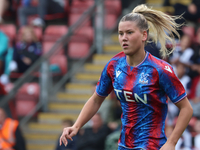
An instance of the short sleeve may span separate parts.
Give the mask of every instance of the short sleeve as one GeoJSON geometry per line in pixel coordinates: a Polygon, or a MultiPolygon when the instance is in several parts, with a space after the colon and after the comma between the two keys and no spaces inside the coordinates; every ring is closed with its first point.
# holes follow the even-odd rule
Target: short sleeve
{"type": "Polygon", "coordinates": [[[96,91],[96,93],[100,96],[104,97],[108,96],[113,89],[112,82],[112,80],[110,76],[109,71],[108,71],[110,67],[108,62],[107,64],[104,68],[101,74],[101,76],[97,84],[96,91]]]}
{"type": "Polygon", "coordinates": [[[162,88],[168,96],[173,103],[176,103],[180,101],[187,96],[187,95],[184,88],[182,84],[178,78],[175,74],[172,67],[169,65],[165,65],[165,67],[161,69],[159,76],[159,83],[162,88]]]}

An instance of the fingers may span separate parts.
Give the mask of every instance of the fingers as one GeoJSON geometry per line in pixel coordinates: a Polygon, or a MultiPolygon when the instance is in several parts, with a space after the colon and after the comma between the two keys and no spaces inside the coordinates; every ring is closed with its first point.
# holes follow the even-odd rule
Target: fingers
{"type": "Polygon", "coordinates": [[[65,128],[64,127],[63,132],[60,138],[60,145],[62,145],[62,143],[66,146],[68,144],[67,137],[68,133],[69,134],[68,130],[65,128]]]}
{"type": "Polygon", "coordinates": [[[65,138],[65,135],[62,134],[62,136],[60,138],[60,147],[62,144],[63,143],[66,147],[68,143],[66,136],[65,138]]]}
{"type": "Polygon", "coordinates": [[[66,135],[66,138],[72,141],[73,141],[72,137],[70,135],[66,135]]]}
{"type": "Polygon", "coordinates": [[[74,131],[72,131],[71,133],[70,128],[65,128],[64,127],[63,132],[60,138],[59,144],[62,145],[62,143],[66,146],[68,143],[67,139],[68,139],[72,141],[73,141],[72,137],[76,134],[72,132],[74,131]]]}

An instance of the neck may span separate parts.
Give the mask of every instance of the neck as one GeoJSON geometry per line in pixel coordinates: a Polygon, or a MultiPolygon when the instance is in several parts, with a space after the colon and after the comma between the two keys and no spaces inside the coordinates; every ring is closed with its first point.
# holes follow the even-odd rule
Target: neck
{"type": "Polygon", "coordinates": [[[131,55],[127,55],[127,61],[130,66],[134,67],[138,65],[144,60],[146,53],[144,50],[143,51],[139,51],[137,54],[131,55]]]}

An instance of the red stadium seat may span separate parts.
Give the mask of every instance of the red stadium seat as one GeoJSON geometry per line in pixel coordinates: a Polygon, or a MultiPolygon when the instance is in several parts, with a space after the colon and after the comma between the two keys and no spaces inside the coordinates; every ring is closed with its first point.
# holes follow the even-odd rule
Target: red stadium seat
{"type": "Polygon", "coordinates": [[[90,46],[89,42],[75,42],[71,41],[73,42],[69,42],[68,49],[68,54],[69,58],[76,59],[83,58],[87,56],[89,54],[90,46]]]}
{"type": "MultiPolygon", "coordinates": [[[[80,18],[82,14],[83,13],[70,13],[69,18],[68,25],[70,26],[77,22],[80,18]]],[[[90,18],[88,18],[84,21],[85,23],[80,26],[91,26],[91,22],[90,18]]]]}
{"type": "Polygon", "coordinates": [[[25,99],[20,99],[16,100],[16,105],[15,103],[16,107],[16,113],[18,117],[22,117],[27,115],[28,113],[34,109],[37,104],[37,103],[38,102],[25,99]]]}
{"type": "Polygon", "coordinates": [[[51,25],[49,26],[48,26],[44,32],[43,41],[53,41],[55,42],[60,38],[67,33],[68,29],[67,26],[63,25],[51,25]]]}
{"type": "MultiPolygon", "coordinates": [[[[56,42],[47,41],[42,43],[42,48],[43,54],[45,54],[52,48],[55,43],[56,42]]],[[[58,50],[60,51],[55,54],[64,54],[64,49],[63,48],[58,50]]]]}
{"type": "MultiPolygon", "coordinates": [[[[49,14],[45,15],[45,20],[49,20],[47,21],[52,20],[53,20],[65,18],[68,18],[69,10],[69,0],[64,0],[65,4],[64,12],[62,13],[49,14]]],[[[32,15],[28,17],[28,24],[31,24],[34,19],[38,17],[38,15],[32,15]]],[[[39,4],[35,3],[32,3],[32,5],[36,6],[39,4]]]]}
{"type": "Polygon", "coordinates": [[[66,56],[64,55],[56,55],[51,58],[50,59],[50,65],[57,65],[60,69],[61,72],[52,72],[53,76],[62,75],[66,74],[67,72],[67,67],[68,69],[67,65],[68,65],[66,56]]]}
{"type": "Polygon", "coordinates": [[[116,25],[117,21],[117,16],[114,14],[105,14],[104,23],[104,28],[107,29],[111,29],[116,25]]]}
{"type": "Polygon", "coordinates": [[[104,1],[105,9],[106,14],[114,14],[118,16],[121,14],[121,8],[122,10],[121,5],[121,1],[119,0],[106,0],[104,1]]]}
{"type": "Polygon", "coordinates": [[[40,91],[40,87],[38,83],[25,83],[19,90],[15,97],[16,105],[16,110],[17,116],[24,116],[28,114],[26,113],[29,113],[36,105],[39,100],[40,91]]]}
{"type": "Polygon", "coordinates": [[[22,99],[26,97],[26,98],[29,97],[27,98],[31,100],[35,100],[39,99],[40,89],[40,87],[38,83],[25,83],[19,90],[17,94],[16,93],[16,98],[18,98],[22,99]]]}
{"type": "Polygon", "coordinates": [[[70,14],[73,13],[83,13],[85,11],[94,4],[94,0],[73,0],[71,6],[70,10],[70,14]]]}
{"type": "Polygon", "coordinates": [[[94,36],[94,32],[93,28],[89,26],[84,26],[86,27],[82,27],[75,31],[74,35],[72,36],[71,41],[82,42],[88,42],[88,40],[91,44],[93,42],[94,36]]]}
{"type": "Polygon", "coordinates": [[[0,30],[1,30],[9,37],[11,44],[13,42],[16,36],[16,28],[14,24],[4,24],[0,25],[0,30]]]}

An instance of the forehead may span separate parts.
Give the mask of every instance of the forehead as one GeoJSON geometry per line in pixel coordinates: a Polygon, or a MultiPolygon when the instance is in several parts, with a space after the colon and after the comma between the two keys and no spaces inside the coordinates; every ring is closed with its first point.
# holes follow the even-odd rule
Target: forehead
{"type": "Polygon", "coordinates": [[[129,30],[138,29],[138,28],[135,22],[133,21],[122,21],[119,23],[118,30],[119,31],[124,31],[129,30]]]}

